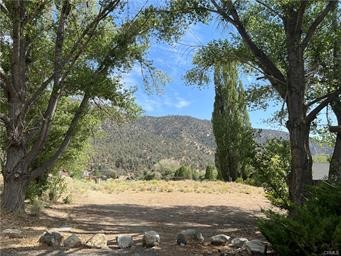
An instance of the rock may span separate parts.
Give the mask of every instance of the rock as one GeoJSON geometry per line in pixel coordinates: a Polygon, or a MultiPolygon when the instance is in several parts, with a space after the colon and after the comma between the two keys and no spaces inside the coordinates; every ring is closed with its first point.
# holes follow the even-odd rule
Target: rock
{"type": "Polygon", "coordinates": [[[253,254],[260,255],[265,255],[266,250],[266,246],[264,242],[260,240],[250,240],[252,241],[247,241],[244,246],[250,255],[255,255],[253,254]]]}
{"type": "Polygon", "coordinates": [[[2,231],[2,234],[9,237],[10,238],[23,238],[22,231],[18,229],[6,229],[2,231]]]}
{"type": "Polygon", "coordinates": [[[202,233],[194,229],[188,229],[180,232],[177,236],[176,241],[177,239],[177,244],[183,246],[187,244],[189,242],[197,242],[202,243],[204,240],[202,233]]]}
{"type": "Polygon", "coordinates": [[[158,246],[160,242],[160,236],[157,232],[153,231],[148,231],[144,233],[143,240],[143,246],[147,247],[148,248],[155,247],[153,246],[158,246]]]}
{"type": "Polygon", "coordinates": [[[77,235],[73,234],[71,235],[64,240],[63,245],[66,247],[71,248],[80,247],[82,245],[82,241],[81,240],[77,235]]]}
{"type": "Polygon", "coordinates": [[[118,244],[119,248],[123,249],[132,247],[133,243],[133,241],[132,236],[126,235],[121,235],[116,237],[116,240],[118,244]]]}
{"type": "Polygon", "coordinates": [[[231,244],[233,247],[237,247],[239,248],[243,247],[243,246],[247,241],[248,243],[248,239],[244,238],[234,238],[233,240],[232,238],[231,244]]]}
{"type": "Polygon", "coordinates": [[[101,249],[106,249],[108,248],[107,244],[107,240],[105,235],[103,234],[97,234],[93,236],[84,244],[87,246],[87,247],[101,249]]]}
{"type": "Polygon", "coordinates": [[[229,236],[222,234],[217,234],[219,235],[212,236],[210,239],[212,245],[218,245],[216,246],[226,245],[226,243],[230,240],[230,236],[229,236]]]}
{"type": "Polygon", "coordinates": [[[54,247],[58,247],[60,246],[63,239],[63,237],[60,233],[56,232],[50,232],[46,231],[39,239],[39,241],[42,245],[43,244],[54,247]]]}

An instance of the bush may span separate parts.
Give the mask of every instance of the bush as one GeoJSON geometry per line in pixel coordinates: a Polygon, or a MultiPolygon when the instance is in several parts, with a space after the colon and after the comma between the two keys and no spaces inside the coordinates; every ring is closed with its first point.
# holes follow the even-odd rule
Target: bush
{"type": "Polygon", "coordinates": [[[202,176],[200,171],[198,170],[193,170],[192,173],[192,179],[196,181],[198,181],[202,179],[202,176]]]}
{"type": "Polygon", "coordinates": [[[72,202],[72,196],[71,195],[67,195],[64,199],[63,197],[63,203],[66,204],[71,204],[72,202]]]}
{"type": "Polygon", "coordinates": [[[289,216],[269,211],[266,212],[267,219],[261,219],[258,224],[259,228],[262,233],[272,245],[275,250],[281,255],[289,256],[294,255],[322,255],[326,251],[335,251],[341,248],[341,185],[333,186],[325,183],[313,188],[312,188],[304,205],[302,206],[292,206],[292,214],[289,216]]]}
{"type": "Polygon", "coordinates": [[[171,169],[165,168],[163,168],[161,172],[162,178],[164,180],[170,180],[174,178],[174,173],[176,172],[171,169]]]}
{"type": "Polygon", "coordinates": [[[43,202],[37,197],[36,197],[32,199],[32,202],[30,210],[30,214],[33,216],[39,217],[39,216],[41,212],[44,207],[43,202]]]}
{"type": "Polygon", "coordinates": [[[193,175],[192,170],[190,167],[186,166],[181,166],[175,173],[174,175],[175,179],[192,179],[193,175]]]}
{"type": "Polygon", "coordinates": [[[35,200],[36,197],[41,197],[44,191],[45,191],[49,188],[48,187],[47,181],[43,182],[39,181],[32,181],[28,186],[26,190],[26,193],[25,198],[30,200],[32,203],[34,199],[35,200]]]}
{"type": "Polygon", "coordinates": [[[143,175],[142,179],[145,180],[160,180],[162,177],[161,173],[160,173],[156,171],[145,170],[143,173],[143,175]]]}
{"type": "Polygon", "coordinates": [[[207,180],[212,180],[210,181],[216,180],[217,176],[217,169],[216,171],[215,167],[211,166],[207,166],[206,169],[204,179],[207,180]]]}
{"type": "Polygon", "coordinates": [[[269,199],[272,204],[280,208],[289,209],[290,207],[289,195],[287,182],[287,178],[290,168],[290,146],[288,141],[281,140],[277,139],[273,139],[268,141],[263,148],[259,148],[257,152],[256,157],[254,161],[254,172],[251,177],[247,179],[247,183],[253,185],[263,186],[266,193],[266,197],[269,199]]]}
{"type": "Polygon", "coordinates": [[[48,180],[48,195],[49,199],[51,202],[55,202],[59,200],[66,191],[67,189],[67,185],[63,177],[58,176],[60,175],[55,176],[53,175],[49,175],[48,180]]]}

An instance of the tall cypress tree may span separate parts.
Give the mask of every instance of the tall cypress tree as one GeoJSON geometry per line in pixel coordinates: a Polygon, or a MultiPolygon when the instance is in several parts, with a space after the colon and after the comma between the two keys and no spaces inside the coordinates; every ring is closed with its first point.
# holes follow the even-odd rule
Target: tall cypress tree
{"type": "Polygon", "coordinates": [[[253,141],[252,132],[246,108],[245,95],[242,84],[238,79],[237,67],[234,62],[229,64],[218,64],[214,66],[214,73],[215,95],[214,110],[212,114],[212,119],[213,131],[217,147],[215,157],[215,162],[218,172],[220,178],[226,181],[235,180],[239,177],[245,176],[246,168],[248,162],[248,158],[252,151],[253,141]]]}

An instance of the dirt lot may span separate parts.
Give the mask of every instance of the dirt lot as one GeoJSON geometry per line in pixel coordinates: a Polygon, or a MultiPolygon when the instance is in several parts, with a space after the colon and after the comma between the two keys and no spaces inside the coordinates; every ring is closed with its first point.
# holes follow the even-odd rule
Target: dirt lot
{"type": "MultiPolygon", "coordinates": [[[[203,189],[202,193],[188,192],[181,192],[175,187],[184,185],[180,183],[172,183],[175,188],[172,192],[146,191],[127,191],[111,193],[97,189],[87,189],[76,187],[72,187],[73,200],[72,204],[55,204],[44,209],[39,218],[24,216],[20,217],[1,214],[1,230],[8,228],[21,228],[24,232],[24,238],[18,239],[10,239],[1,235],[0,249],[2,255],[137,255],[218,255],[222,252],[228,252],[232,255],[236,255],[236,250],[227,246],[223,247],[212,246],[207,243],[200,245],[191,245],[184,247],[176,245],[175,237],[177,233],[184,229],[191,228],[197,229],[203,233],[205,239],[213,235],[221,233],[234,237],[261,238],[255,227],[256,218],[261,215],[260,208],[268,208],[269,204],[265,198],[261,189],[239,184],[227,183],[221,185],[229,188],[224,192],[214,192],[203,189]],[[67,250],[60,249],[52,250],[40,245],[37,241],[41,235],[46,229],[68,227],[72,229],[62,234],[66,237],[72,233],[79,235],[84,242],[94,234],[99,233],[105,233],[109,241],[108,244],[111,250],[97,250],[82,248],[67,250]],[[158,248],[144,249],[141,242],[143,231],[154,230],[160,233],[161,243],[158,248]],[[115,242],[115,237],[120,234],[131,234],[134,238],[134,247],[127,250],[118,249],[115,242]]],[[[193,186],[203,186],[198,182],[185,185],[189,188],[193,186]]],[[[208,186],[215,186],[214,182],[204,184],[208,186]]],[[[131,188],[135,186],[127,184],[131,188]]],[[[241,252],[237,255],[245,255],[241,252]]]]}

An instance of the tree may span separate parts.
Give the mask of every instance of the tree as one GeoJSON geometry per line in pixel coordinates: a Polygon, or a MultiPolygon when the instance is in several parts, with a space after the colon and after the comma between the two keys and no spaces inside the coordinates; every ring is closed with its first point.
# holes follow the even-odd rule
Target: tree
{"type": "Polygon", "coordinates": [[[2,206],[4,210],[14,212],[23,210],[25,190],[31,181],[42,176],[53,166],[70,144],[82,117],[94,106],[105,107],[117,116],[134,117],[138,111],[131,90],[126,88],[121,82],[121,74],[130,70],[134,63],[139,63],[152,74],[151,63],[145,60],[144,54],[148,46],[148,34],[155,25],[152,7],[137,10],[133,18],[128,18],[124,12],[127,5],[126,1],[115,0],[101,1],[80,1],[76,0],[48,1],[36,1],[10,0],[0,2],[0,24],[1,28],[0,43],[0,86],[1,102],[0,121],[6,135],[3,149],[5,157],[3,164],[4,190],[2,196],[2,206]],[[34,164],[46,147],[51,137],[49,136],[60,102],[64,98],[74,99],[78,104],[71,119],[65,122],[66,130],[50,155],[36,166],[34,164]],[[42,106],[39,116],[35,121],[30,119],[34,107],[42,96],[47,94],[47,102],[42,106]]]}
{"type": "Polygon", "coordinates": [[[309,134],[312,123],[320,111],[335,100],[341,89],[336,89],[333,93],[329,93],[312,102],[307,101],[307,92],[309,87],[306,81],[308,74],[306,69],[305,56],[307,50],[311,45],[311,41],[319,27],[323,25],[325,18],[337,7],[337,1],[318,2],[308,1],[285,1],[259,0],[255,1],[209,0],[194,1],[176,1],[169,7],[175,18],[171,21],[177,24],[190,20],[199,21],[207,19],[211,14],[225,24],[232,25],[237,32],[232,38],[212,43],[197,53],[206,55],[206,63],[202,62],[192,73],[199,72],[195,75],[198,80],[207,81],[204,73],[216,59],[225,60],[230,59],[239,61],[255,71],[259,74],[259,78],[269,82],[269,88],[285,102],[288,115],[286,125],[290,136],[291,154],[291,167],[289,187],[290,199],[299,204],[303,203],[307,185],[312,184],[312,159],[309,147],[309,134]],[[229,42],[233,41],[233,47],[229,42]]]}
{"type": "MultiPolygon", "coordinates": [[[[99,127],[102,114],[97,110],[93,108],[85,115],[81,118],[77,126],[73,137],[68,147],[61,155],[50,170],[43,175],[34,180],[31,181],[28,186],[28,190],[26,193],[26,198],[32,199],[37,196],[41,196],[43,192],[50,189],[48,179],[58,179],[55,177],[49,177],[48,173],[58,177],[60,171],[65,171],[72,177],[81,177],[84,171],[87,167],[89,163],[92,151],[92,147],[90,140],[93,135],[97,135],[96,131],[99,127]]],[[[71,120],[78,106],[78,102],[64,97],[60,102],[54,118],[46,145],[35,161],[31,164],[32,168],[37,168],[48,159],[50,158],[58,145],[62,142],[63,136],[67,130],[67,125],[71,120]]],[[[41,102],[34,107],[31,120],[35,120],[39,118],[39,110],[42,106],[42,102],[47,100],[47,97],[41,97],[41,102]]]]}
{"type": "Polygon", "coordinates": [[[228,64],[217,64],[214,68],[214,74],[215,96],[214,108],[212,116],[212,121],[213,131],[217,147],[215,157],[215,162],[219,175],[223,180],[227,181],[231,180],[234,181],[242,175],[242,170],[246,168],[246,159],[249,153],[250,149],[247,145],[253,145],[252,140],[252,131],[250,125],[246,108],[244,91],[241,83],[238,79],[237,68],[235,63],[228,64]]]}
{"type": "MultiPolygon", "coordinates": [[[[341,183],[341,95],[339,95],[335,101],[331,102],[331,107],[336,117],[338,127],[330,127],[330,132],[336,132],[336,137],[333,154],[331,158],[330,164],[329,175],[329,181],[337,183],[341,183]]],[[[336,15],[340,12],[336,9],[333,16],[332,21],[332,31],[334,32],[335,36],[333,43],[332,59],[332,64],[331,74],[330,77],[332,78],[327,80],[329,85],[333,88],[341,87],[340,84],[341,62],[341,33],[340,18],[336,15]]]]}
{"type": "MultiPolygon", "coordinates": [[[[309,49],[307,56],[307,66],[310,73],[314,70],[314,75],[309,78],[309,83],[314,84],[311,94],[313,94],[315,98],[319,99],[323,98],[325,94],[333,94],[340,86],[340,82],[339,75],[341,71],[341,46],[340,13],[340,9],[336,8],[332,14],[328,17],[326,26],[318,30],[315,37],[313,38],[312,45],[309,49]]],[[[335,115],[338,126],[332,126],[330,121],[328,119],[329,133],[335,133],[336,136],[328,135],[333,138],[334,150],[330,162],[329,177],[329,181],[334,182],[341,182],[341,102],[341,95],[337,94],[333,102],[330,103],[331,110],[335,115]]],[[[327,126],[324,130],[328,130],[327,126]]],[[[328,115],[326,118],[329,119],[328,115]]]]}

